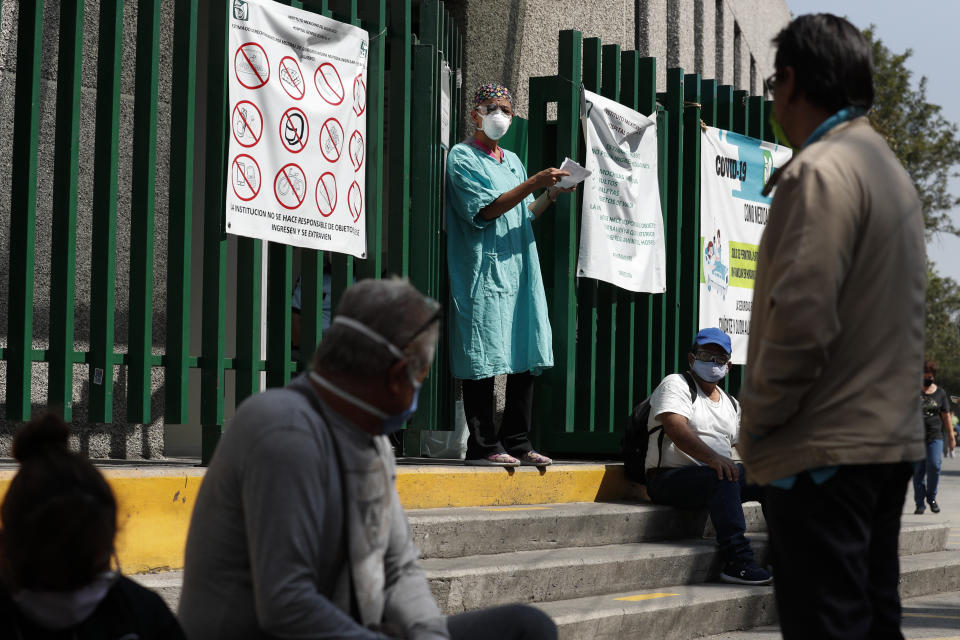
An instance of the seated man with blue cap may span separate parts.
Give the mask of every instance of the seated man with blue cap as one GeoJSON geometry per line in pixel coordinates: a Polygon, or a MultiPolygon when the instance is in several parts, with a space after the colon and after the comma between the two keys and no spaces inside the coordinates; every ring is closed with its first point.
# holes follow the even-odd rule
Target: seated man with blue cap
{"type": "Polygon", "coordinates": [[[689,371],[665,377],[650,398],[646,468],[648,494],[653,502],[688,509],[708,509],[715,528],[723,564],[721,579],[728,583],[755,585],[771,584],[772,576],[755,561],[753,551],[745,535],[746,527],[742,503],[760,499],[761,487],[748,484],[743,466],[733,460],[733,448],[737,443],[740,421],[740,409],[736,400],[724,392],[718,385],[727,374],[732,350],[730,337],[718,328],[707,328],[698,332],[688,357],[689,371]]]}

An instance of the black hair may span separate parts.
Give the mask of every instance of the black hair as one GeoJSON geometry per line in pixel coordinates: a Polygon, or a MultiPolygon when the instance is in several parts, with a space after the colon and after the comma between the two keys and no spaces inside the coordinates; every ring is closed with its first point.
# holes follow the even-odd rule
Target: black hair
{"type": "Polygon", "coordinates": [[[12,455],[22,464],[11,482],[0,509],[3,529],[0,550],[4,579],[13,588],[62,591],[76,589],[88,583],[98,574],[109,569],[116,530],[116,500],[106,480],[86,458],[68,449],[69,427],[58,416],[46,414],[24,425],[15,436],[12,455]]]}
{"type": "Polygon", "coordinates": [[[775,66],[778,75],[788,66],[794,69],[796,87],[810,102],[833,113],[847,106],[871,108],[874,98],[872,49],[864,35],[846,19],[827,13],[799,15],[772,40],[777,47],[775,66]]]}

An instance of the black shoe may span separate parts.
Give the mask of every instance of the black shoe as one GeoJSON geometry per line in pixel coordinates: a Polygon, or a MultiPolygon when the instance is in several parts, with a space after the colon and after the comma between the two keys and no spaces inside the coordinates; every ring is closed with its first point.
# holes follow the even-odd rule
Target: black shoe
{"type": "Polygon", "coordinates": [[[919,506],[915,508],[914,515],[920,515],[924,514],[925,510],[925,507],[921,506],[919,506]]]}
{"type": "Polygon", "coordinates": [[[720,575],[721,580],[728,583],[750,585],[767,585],[773,583],[773,578],[771,574],[753,561],[738,561],[727,562],[720,575]]]}
{"type": "Polygon", "coordinates": [[[929,501],[930,508],[933,513],[939,513],[941,510],[938,504],[934,499],[933,501],[929,501]]]}

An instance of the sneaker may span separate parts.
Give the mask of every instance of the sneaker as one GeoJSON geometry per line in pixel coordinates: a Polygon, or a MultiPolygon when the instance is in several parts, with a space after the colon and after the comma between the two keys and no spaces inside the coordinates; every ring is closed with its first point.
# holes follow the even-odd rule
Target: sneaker
{"type": "Polygon", "coordinates": [[[941,510],[938,504],[935,500],[929,501],[929,503],[932,513],[939,513],[941,510]]]}
{"type": "Polygon", "coordinates": [[[734,561],[726,564],[720,575],[721,580],[728,583],[750,585],[767,585],[773,583],[773,578],[771,574],[756,563],[752,561],[734,561]]]}
{"type": "Polygon", "coordinates": [[[521,465],[543,467],[551,465],[553,461],[548,457],[534,451],[529,451],[520,456],[521,465]]]}
{"type": "Polygon", "coordinates": [[[518,467],[521,461],[506,453],[497,453],[484,458],[472,459],[467,459],[464,461],[465,465],[472,466],[510,467],[518,467]]]}
{"type": "Polygon", "coordinates": [[[921,506],[919,506],[915,508],[914,515],[920,515],[924,514],[925,510],[925,507],[921,506]]]}

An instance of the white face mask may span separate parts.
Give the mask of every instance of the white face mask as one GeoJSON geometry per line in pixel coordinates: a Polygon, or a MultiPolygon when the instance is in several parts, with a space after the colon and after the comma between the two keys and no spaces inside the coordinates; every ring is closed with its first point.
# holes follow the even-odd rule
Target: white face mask
{"type": "Polygon", "coordinates": [[[119,574],[112,572],[104,572],[96,577],[88,584],[76,590],[65,592],[21,590],[11,596],[18,608],[29,618],[43,627],[52,630],[61,630],[78,625],[92,614],[118,578],[119,574]]]}
{"type": "Polygon", "coordinates": [[[480,127],[487,136],[493,140],[498,140],[506,133],[510,126],[512,119],[501,111],[482,116],[482,123],[480,127]]]}

